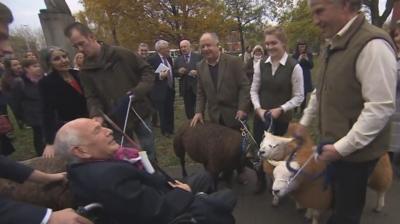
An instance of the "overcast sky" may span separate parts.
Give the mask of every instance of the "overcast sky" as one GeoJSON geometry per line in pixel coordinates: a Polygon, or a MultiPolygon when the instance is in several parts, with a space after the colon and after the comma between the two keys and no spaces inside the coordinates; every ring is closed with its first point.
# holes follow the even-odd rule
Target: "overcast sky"
{"type": "MultiPolygon", "coordinates": [[[[34,29],[40,27],[40,23],[38,15],[40,9],[46,9],[45,5],[44,0],[0,0],[0,1],[9,7],[12,11],[15,19],[11,27],[12,28],[23,25],[27,25],[34,29]]],[[[83,7],[79,0],[66,0],[66,2],[70,8],[73,14],[83,9],[83,7]]],[[[380,4],[381,10],[387,2],[384,0],[380,0],[380,4]]]]}
{"type": "MultiPolygon", "coordinates": [[[[23,25],[27,25],[34,29],[40,27],[40,23],[38,15],[40,9],[44,9],[46,8],[44,0],[0,0],[0,2],[5,4],[10,8],[12,12],[14,17],[14,21],[10,28],[23,25]]],[[[73,14],[83,9],[83,7],[79,0],[65,0],[73,14]]]]}

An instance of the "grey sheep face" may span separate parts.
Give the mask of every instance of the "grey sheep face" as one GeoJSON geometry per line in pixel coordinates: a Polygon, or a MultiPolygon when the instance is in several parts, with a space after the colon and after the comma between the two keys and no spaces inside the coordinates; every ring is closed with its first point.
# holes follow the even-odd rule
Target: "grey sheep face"
{"type": "Polygon", "coordinates": [[[276,136],[268,132],[264,132],[264,137],[260,145],[260,149],[259,153],[262,159],[279,161],[284,159],[288,154],[288,143],[292,141],[293,139],[294,138],[289,138],[278,136],[276,136]]]}

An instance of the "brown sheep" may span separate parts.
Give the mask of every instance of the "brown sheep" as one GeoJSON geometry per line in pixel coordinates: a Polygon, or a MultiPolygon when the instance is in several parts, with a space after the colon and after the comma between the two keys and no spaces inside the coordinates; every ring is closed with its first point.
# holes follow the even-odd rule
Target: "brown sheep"
{"type": "MultiPolygon", "coordinates": [[[[310,208],[312,211],[313,224],[318,223],[319,211],[325,210],[330,208],[332,197],[332,192],[330,188],[324,191],[322,177],[315,180],[310,179],[308,176],[303,175],[299,175],[298,178],[289,185],[287,181],[295,175],[287,169],[285,160],[280,162],[275,162],[276,167],[273,172],[275,180],[273,186],[274,195],[281,197],[290,193],[299,205],[306,208],[310,208]]],[[[375,211],[381,211],[384,205],[384,196],[391,186],[393,174],[390,161],[389,160],[389,156],[386,154],[381,157],[369,179],[368,186],[379,194],[375,211]]],[[[307,134],[303,136],[303,143],[299,149],[293,162],[290,163],[299,168],[314,152],[311,145],[312,141],[309,135],[307,134]]],[[[316,162],[313,158],[304,169],[304,172],[312,176],[319,174],[326,168],[326,164],[322,162],[316,162]]],[[[292,142],[288,143],[288,153],[296,148],[292,144],[296,142],[292,142]]],[[[271,155],[274,153],[265,153],[271,155]]]]}
{"type": "MultiPolygon", "coordinates": [[[[14,200],[19,201],[30,203],[41,206],[50,208],[57,210],[73,207],[72,197],[66,185],[62,183],[56,183],[45,186],[41,184],[27,182],[23,184],[19,184],[5,179],[0,179],[0,195],[14,200]]],[[[48,159],[40,157],[30,159],[22,162],[22,163],[35,169],[49,173],[55,173],[62,172],[66,170],[66,162],[58,158],[48,159]]]]}
{"type": "MultiPolygon", "coordinates": [[[[207,122],[203,124],[198,124],[194,127],[190,127],[189,122],[186,122],[179,130],[174,139],[174,150],[176,155],[180,160],[183,176],[187,176],[185,165],[185,154],[187,153],[191,159],[204,165],[204,167],[213,177],[216,181],[221,172],[229,175],[225,176],[228,178],[234,169],[242,170],[244,162],[241,159],[241,133],[230,128],[207,122]]],[[[265,179],[262,178],[258,178],[257,193],[262,192],[265,188],[265,179]]]]}

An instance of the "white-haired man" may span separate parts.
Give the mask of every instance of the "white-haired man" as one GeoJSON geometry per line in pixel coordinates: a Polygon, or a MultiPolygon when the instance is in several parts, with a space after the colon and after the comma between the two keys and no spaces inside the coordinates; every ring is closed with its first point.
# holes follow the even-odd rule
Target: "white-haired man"
{"type": "Polygon", "coordinates": [[[323,35],[327,40],[322,52],[319,65],[319,83],[312,95],[300,123],[307,127],[318,112],[319,128],[321,140],[330,144],[325,145],[318,159],[330,163],[334,172],[333,177],[334,206],[333,213],[328,222],[330,224],[359,224],[365,201],[368,178],[376,164],[379,157],[383,155],[388,147],[389,131],[388,120],[395,110],[395,94],[397,79],[395,49],[391,39],[386,32],[368,23],[360,11],[362,0],[308,0],[315,24],[320,27],[323,35]]]}
{"type": "Polygon", "coordinates": [[[182,91],[184,101],[185,111],[186,115],[188,119],[192,119],[194,115],[195,111],[196,98],[197,86],[197,78],[198,74],[197,67],[197,63],[201,61],[202,57],[198,54],[192,51],[191,47],[191,43],[187,40],[182,40],[180,43],[180,48],[181,54],[175,61],[174,68],[175,66],[175,74],[181,77],[183,82],[182,91]]]}
{"type": "Polygon", "coordinates": [[[174,130],[174,109],[175,87],[174,75],[173,70],[174,72],[173,62],[169,54],[169,43],[164,40],[160,40],[155,43],[155,49],[158,53],[148,59],[148,61],[155,71],[162,64],[166,68],[162,70],[158,73],[155,73],[155,77],[153,90],[151,96],[159,115],[160,125],[162,135],[168,137],[173,134],[174,130]]]}
{"type": "Polygon", "coordinates": [[[191,122],[192,127],[200,121],[202,124],[206,105],[211,122],[236,129],[240,129],[240,124],[237,119],[245,119],[250,107],[250,84],[245,72],[244,65],[241,59],[224,53],[220,52],[218,47],[219,41],[218,36],[214,33],[204,33],[200,39],[200,48],[204,59],[199,63],[198,72],[197,98],[196,107],[196,113],[191,122]]]}
{"type": "Polygon", "coordinates": [[[101,126],[99,122],[91,119],[82,118],[71,121],[64,125],[58,132],[55,139],[56,152],[72,162],[67,169],[70,189],[79,205],[91,202],[97,202],[103,205],[106,218],[110,218],[115,224],[129,224],[133,223],[144,224],[163,224],[172,223],[172,220],[181,221],[182,215],[195,223],[204,224],[233,224],[234,220],[231,213],[236,201],[235,197],[231,191],[223,191],[210,194],[213,190],[213,182],[209,173],[203,172],[188,178],[185,183],[178,181],[168,183],[165,177],[157,173],[149,174],[137,164],[140,160],[133,164],[127,161],[116,159],[117,150],[121,150],[119,145],[114,141],[111,130],[101,126]]]}

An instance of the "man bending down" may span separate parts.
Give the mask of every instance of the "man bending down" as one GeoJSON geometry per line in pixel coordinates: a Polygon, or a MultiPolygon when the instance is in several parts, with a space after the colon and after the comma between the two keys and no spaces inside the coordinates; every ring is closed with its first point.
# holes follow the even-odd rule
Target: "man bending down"
{"type": "Polygon", "coordinates": [[[111,130],[103,127],[96,120],[86,119],[77,119],[66,124],[58,131],[55,141],[56,151],[71,161],[67,169],[70,188],[78,204],[85,204],[95,202],[101,203],[104,207],[105,215],[118,224],[132,223],[155,224],[170,223],[174,220],[184,216],[195,223],[214,224],[230,224],[235,222],[231,213],[236,202],[236,198],[231,191],[223,191],[210,194],[203,194],[198,192],[211,193],[213,184],[210,176],[206,173],[201,173],[188,179],[187,184],[177,181],[175,183],[167,182],[166,178],[158,174],[149,174],[136,163],[129,162],[125,160],[116,159],[121,149],[114,140],[111,130]]]}

